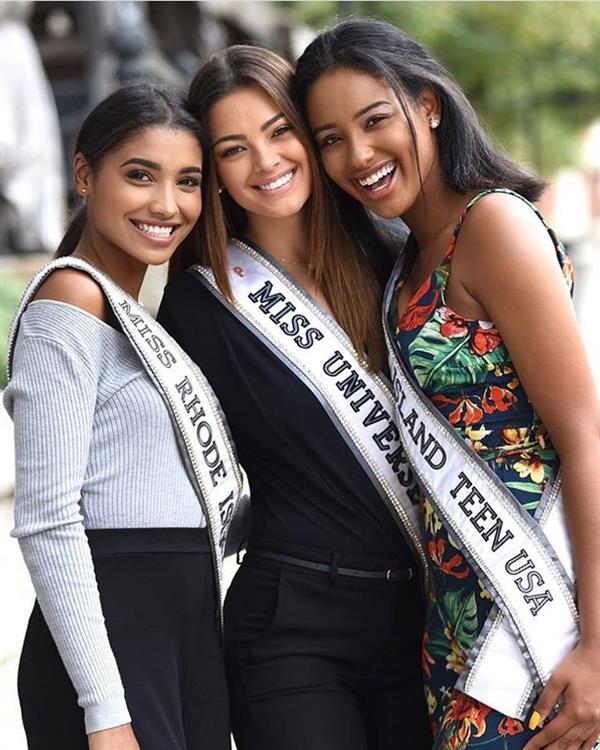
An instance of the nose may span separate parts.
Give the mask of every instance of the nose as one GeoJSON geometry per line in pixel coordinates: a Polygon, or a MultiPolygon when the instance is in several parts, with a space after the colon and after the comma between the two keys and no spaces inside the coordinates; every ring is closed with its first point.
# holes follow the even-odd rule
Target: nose
{"type": "Polygon", "coordinates": [[[365,169],[373,160],[374,154],[374,150],[367,140],[361,137],[354,137],[349,142],[349,158],[351,167],[356,170],[365,169]]]}
{"type": "Polygon", "coordinates": [[[256,149],[254,162],[256,171],[260,173],[265,172],[270,172],[280,164],[280,157],[277,151],[269,145],[266,144],[256,149]]]}
{"type": "Polygon", "coordinates": [[[174,186],[164,184],[162,185],[157,185],[155,190],[152,195],[149,207],[150,211],[156,216],[162,219],[166,219],[170,218],[176,214],[178,210],[174,186]]]}

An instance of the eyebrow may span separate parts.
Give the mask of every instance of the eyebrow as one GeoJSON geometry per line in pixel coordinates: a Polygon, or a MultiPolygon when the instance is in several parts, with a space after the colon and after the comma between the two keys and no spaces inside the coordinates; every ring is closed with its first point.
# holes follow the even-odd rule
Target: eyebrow
{"type": "MultiPolygon", "coordinates": [[[[353,115],[353,119],[357,119],[371,110],[383,104],[391,104],[391,102],[384,100],[379,100],[368,105],[363,108],[357,112],[353,115]]],[[[327,123],[318,127],[313,130],[313,134],[316,135],[321,131],[336,127],[336,122],[327,123]]]]}
{"type": "MultiPolygon", "coordinates": [[[[247,140],[247,136],[243,134],[232,134],[228,135],[225,135],[213,142],[213,147],[220,143],[224,141],[233,140],[233,141],[242,140],[247,140]]],[[[279,112],[264,123],[260,127],[261,132],[263,132],[280,119],[285,117],[284,112],[279,112]]]]}
{"type": "MultiPolygon", "coordinates": [[[[127,160],[119,166],[122,167],[131,164],[136,164],[159,171],[161,170],[161,166],[157,163],[143,158],[134,157],[127,160]]],[[[197,166],[189,166],[182,168],[179,172],[182,174],[197,173],[201,174],[202,172],[201,168],[197,166]]]]}

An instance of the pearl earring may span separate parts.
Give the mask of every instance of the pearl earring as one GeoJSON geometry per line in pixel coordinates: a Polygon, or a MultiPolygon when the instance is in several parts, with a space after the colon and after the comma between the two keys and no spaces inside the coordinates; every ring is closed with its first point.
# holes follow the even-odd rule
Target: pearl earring
{"type": "Polygon", "coordinates": [[[219,186],[218,188],[218,192],[220,196],[224,191],[226,189],[222,186],[219,186]]]}
{"type": "Polygon", "coordinates": [[[429,122],[431,129],[435,129],[439,126],[441,121],[439,118],[435,117],[430,117],[429,122]]]}

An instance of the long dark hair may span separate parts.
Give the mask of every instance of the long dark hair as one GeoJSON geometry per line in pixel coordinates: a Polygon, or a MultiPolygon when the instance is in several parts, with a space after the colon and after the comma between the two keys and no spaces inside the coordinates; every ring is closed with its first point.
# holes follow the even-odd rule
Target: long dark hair
{"type": "MultiPolygon", "coordinates": [[[[151,83],[141,82],[128,85],[114,92],[97,105],[87,116],[78,133],[74,153],[82,153],[93,173],[97,172],[105,156],[118,148],[148,127],[160,126],[187,131],[194,135],[202,146],[204,139],[199,124],[189,111],[183,94],[179,91],[151,83]]],[[[77,210],[70,223],[54,257],[66,256],[72,254],[81,238],[86,224],[86,205],[77,210]]],[[[198,241],[197,232],[192,232],[181,245],[195,245],[198,241]]]]}
{"type": "MultiPolygon", "coordinates": [[[[235,45],[213,55],[196,75],[190,87],[189,99],[192,110],[208,134],[210,110],[221,98],[239,88],[252,85],[259,87],[271,97],[291,124],[306,149],[313,178],[313,188],[306,207],[305,217],[311,264],[315,271],[315,280],[322,290],[337,320],[349,335],[359,356],[367,351],[369,367],[379,370],[383,364],[385,351],[379,318],[381,290],[372,265],[361,245],[360,221],[344,224],[330,184],[312,147],[310,134],[294,106],[290,96],[290,86],[293,69],[288,61],[268,49],[246,45],[235,45]]],[[[219,288],[227,298],[232,299],[228,268],[227,243],[229,236],[243,236],[246,220],[246,213],[225,192],[219,197],[217,175],[212,149],[206,149],[203,187],[205,209],[199,223],[202,252],[200,256],[191,253],[181,254],[170,263],[172,273],[194,263],[203,262],[212,268],[219,288]]],[[[363,219],[366,215],[363,209],[358,207],[363,219]]]]}
{"type": "Polygon", "coordinates": [[[406,101],[407,96],[415,102],[423,88],[430,85],[441,101],[441,122],[437,130],[440,163],[444,179],[450,188],[461,194],[476,190],[499,187],[509,188],[533,202],[543,193],[545,183],[524,170],[491,143],[468,99],[443,65],[430,55],[429,51],[397,27],[382,21],[361,18],[345,20],[319,35],[306,49],[298,61],[292,89],[294,101],[301,112],[306,116],[306,101],[310,87],[320,76],[337,68],[353,69],[385,80],[395,92],[408,123],[416,152],[416,136],[406,101]]]}

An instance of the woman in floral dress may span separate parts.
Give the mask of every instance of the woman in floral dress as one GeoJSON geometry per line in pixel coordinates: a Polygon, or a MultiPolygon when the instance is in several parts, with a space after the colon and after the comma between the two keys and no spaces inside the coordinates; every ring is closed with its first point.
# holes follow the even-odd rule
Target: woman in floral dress
{"type": "Polygon", "coordinates": [[[571,304],[571,265],[558,241],[531,204],[543,191],[544,184],[520,168],[491,144],[464,95],[439,62],[407,35],[389,24],[361,18],[344,22],[316,38],[298,61],[294,96],[309,122],[328,177],[353,198],[383,218],[401,217],[411,229],[404,270],[387,314],[404,362],[425,394],[526,511],[533,515],[552,472],[561,464],[566,518],[577,572],[580,641],[558,665],[525,723],[497,711],[454,688],[492,606],[490,595],[427,500],[422,501],[423,526],[433,571],[429,615],[423,642],[423,666],[436,750],[462,750],[483,747],[493,750],[591,750],[600,731],[600,571],[595,553],[600,535],[600,404],[571,304]]]}
{"type": "MultiPolygon", "coordinates": [[[[456,227],[446,253],[441,262],[412,297],[399,320],[396,304],[390,314],[394,319],[397,340],[413,375],[434,404],[480,457],[511,491],[525,509],[533,514],[557,460],[557,454],[517,375],[505,344],[493,322],[463,317],[446,304],[446,288],[460,231],[469,211],[490,192],[511,194],[506,190],[481,191],[470,201],[456,227]]],[[[435,736],[444,738],[441,746],[450,750],[483,746],[505,750],[522,747],[524,738],[535,734],[519,721],[507,717],[452,688],[491,609],[492,598],[467,563],[428,501],[422,500],[424,532],[436,585],[430,603],[423,645],[422,664],[426,679],[426,694],[435,736]]],[[[549,230],[567,285],[572,288],[571,263],[562,246],[549,230]]],[[[398,294],[410,270],[410,258],[397,288],[398,294]]]]}

